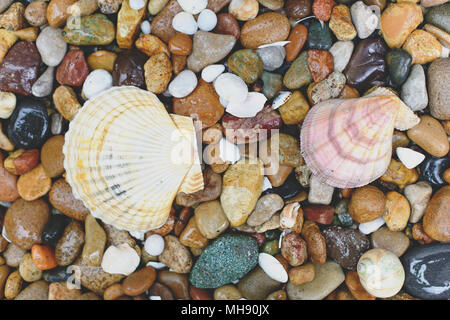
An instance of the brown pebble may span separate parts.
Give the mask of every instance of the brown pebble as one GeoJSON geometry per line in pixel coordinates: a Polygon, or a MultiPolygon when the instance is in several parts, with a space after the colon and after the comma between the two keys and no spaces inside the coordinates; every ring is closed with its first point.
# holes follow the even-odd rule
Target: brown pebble
{"type": "Polygon", "coordinates": [[[78,220],[83,221],[89,213],[89,211],[84,205],[82,201],[77,199],[73,195],[72,190],[69,184],[64,179],[60,179],[54,182],[49,194],[49,200],[52,205],[53,206],[64,214],[74,219],[78,220]]]}
{"type": "Polygon", "coordinates": [[[355,189],[351,197],[349,204],[349,213],[353,219],[359,223],[369,222],[378,218],[383,214],[385,207],[386,202],[386,198],[382,191],[377,188],[373,186],[368,185],[360,188],[355,189]]]}
{"type": "Polygon", "coordinates": [[[44,169],[47,174],[50,178],[54,178],[60,176],[64,171],[64,155],[62,151],[65,139],[63,135],[56,135],[47,140],[43,146],[41,152],[41,162],[44,169]]]}
{"type": "Polygon", "coordinates": [[[122,282],[122,286],[123,292],[127,295],[132,296],[136,296],[146,291],[152,285],[156,278],[156,271],[152,267],[148,266],[138,270],[131,274],[122,282]]]}

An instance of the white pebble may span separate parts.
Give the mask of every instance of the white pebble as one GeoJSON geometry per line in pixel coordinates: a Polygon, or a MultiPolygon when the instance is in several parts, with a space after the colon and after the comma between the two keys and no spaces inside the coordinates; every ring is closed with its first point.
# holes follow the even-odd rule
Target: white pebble
{"type": "Polygon", "coordinates": [[[245,82],[238,76],[234,74],[230,73],[223,73],[217,77],[214,81],[214,87],[219,96],[224,99],[230,102],[242,102],[246,100],[248,93],[248,88],[245,82]]]}
{"type": "Polygon", "coordinates": [[[346,67],[351,57],[354,47],[354,45],[352,41],[337,41],[337,42],[333,44],[329,51],[333,56],[334,66],[334,70],[336,71],[343,72],[343,71],[346,67]]]}
{"type": "Polygon", "coordinates": [[[194,18],[193,15],[187,12],[181,12],[176,15],[175,16],[172,21],[172,26],[176,31],[190,35],[192,35],[196,33],[198,29],[197,23],[194,18]]]}
{"type": "Polygon", "coordinates": [[[149,261],[146,265],[146,266],[150,266],[154,268],[155,269],[162,269],[166,267],[167,266],[163,263],[155,261],[149,261]]]}
{"type": "Polygon", "coordinates": [[[265,176],[263,180],[263,184],[262,191],[264,191],[272,188],[273,187],[269,179],[265,176]]]}
{"type": "Polygon", "coordinates": [[[219,155],[222,160],[222,161],[227,162],[227,161],[233,164],[234,163],[238,161],[241,157],[239,147],[226,139],[227,138],[222,138],[219,143],[219,155]]]}
{"type": "Polygon", "coordinates": [[[264,106],[267,99],[264,94],[257,92],[251,92],[247,94],[247,98],[242,102],[238,102],[234,101],[229,102],[226,109],[227,112],[237,117],[245,118],[249,118],[253,117],[262,110],[264,106]]]}
{"type": "Polygon", "coordinates": [[[380,228],[381,226],[385,224],[385,221],[382,216],[372,221],[359,224],[359,230],[364,234],[370,234],[374,232],[380,228]]]}
{"type": "Polygon", "coordinates": [[[140,258],[136,251],[132,248],[126,243],[116,246],[111,245],[104,253],[102,260],[101,266],[104,271],[111,274],[117,274],[128,275],[134,272],[138,267],[140,262],[140,258]]]}
{"type": "Polygon", "coordinates": [[[217,23],[217,17],[215,13],[211,10],[210,9],[206,9],[202,11],[198,17],[197,22],[199,29],[203,31],[210,31],[214,29],[216,27],[217,23]]]}
{"type": "Polygon", "coordinates": [[[181,8],[185,11],[194,15],[199,13],[206,8],[208,4],[208,0],[177,0],[181,8]]]}
{"type": "Polygon", "coordinates": [[[8,92],[4,92],[0,91],[0,118],[3,119],[8,119],[11,115],[16,107],[17,99],[14,93],[8,92]]]}
{"type": "Polygon", "coordinates": [[[149,21],[147,20],[146,20],[142,22],[140,28],[141,26],[141,30],[143,34],[150,34],[151,32],[151,25],[149,21]]]}
{"type": "Polygon", "coordinates": [[[362,1],[356,1],[351,7],[351,17],[360,39],[364,39],[370,36],[373,32],[377,28],[379,23],[379,19],[376,13],[374,13],[370,7],[365,5],[362,1]]]}
{"type": "Polygon", "coordinates": [[[139,10],[145,7],[145,1],[143,0],[130,0],[129,3],[131,9],[135,10],[139,10]]]}
{"type": "Polygon", "coordinates": [[[173,97],[180,98],[186,97],[188,95],[196,88],[197,84],[197,78],[194,72],[190,70],[185,70],[181,72],[173,79],[168,88],[169,92],[173,97]]]}
{"type": "Polygon", "coordinates": [[[156,256],[160,255],[163,251],[165,246],[164,239],[163,237],[157,234],[151,234],[146,240],[144,246],[145,251],[150,255],[152,256],[156,256]]]}
{"type": "Polygon", "coordinates": [[[85,80],[84,85],[83,83],[82,91],[85,97],[89,99],[102,92],[108,89],[113,86],[112,85],[113,80],[111,75],[108,71],[101,69],[96,69],[89,74],[85,80]]]}
{"type": "Polygon", "coordinates": [[[219,97],[219,101],[221,105],[225,108],[226,108],[229,103],[229,101],[223,98],[219,97]]]}
{"type": "Polygon", "coordinates": [[[425,158],[425,155],[408,148],[398,147],[396,149],[396,153],[400,161],[409,169],[415,168],[417,166],[421,163],[422,163],[425,158]]]}
{"type": "Polygon", "coordinates": [[[224,72],[225,68],[225,66],[221,64],[214,64],[206,67],[202,70],[201,76],[203,80],[209,83],[214,81],[218,76],[224,72]]]}
{"type": "Polygon", "coordinates": [[[269,254],[265,253],[260,253],[258,259],[259,265],[270,278],[274,280],[282,283],[286,283],[288,280],[288,275],[282,264],[276,258],[269,254]]]}

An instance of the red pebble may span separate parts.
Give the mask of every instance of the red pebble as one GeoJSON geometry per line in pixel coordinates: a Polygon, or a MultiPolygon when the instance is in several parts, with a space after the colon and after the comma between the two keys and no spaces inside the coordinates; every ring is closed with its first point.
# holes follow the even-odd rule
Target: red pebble
{"type": "Polygon", "coordinates": [[[314,0],[314,2],[312,6],[312,10],[315,17],[323,21],[327,21],[330,19],[331,15],[332,9],[336,4],[336,2],[332,0],[314,0]]]}
{"type": "Polygon", "coordinates": [[[332,223],[334,216],[334,209],[332,206],[324,205],[319,205],[315,206],[311,206],[303,208],[304,212],[304,216],[307,220],[311,220],[324,225],[328,225],[332,223]]]}
{"type": "Polygon", "coordinates": [[[334,66],[334,62],[332,54],[326,50],[320,50],[314,49],[312,50],[308,50],[307,54],[308,58],[308,67],[314,80],[314,82],[318,82],[324,80],[327,76],[333,72],[334,66]]]}
{"type": "Polygon", "coordinates": [[[56,73],[56,79],[61,85],[65,85],[77,87],[82,85],[89,73],[89,69],[86,61],[84,55],[83,51],[76,47],[72,47],[65,56],[62,62],[58,67],[56,73]]]}

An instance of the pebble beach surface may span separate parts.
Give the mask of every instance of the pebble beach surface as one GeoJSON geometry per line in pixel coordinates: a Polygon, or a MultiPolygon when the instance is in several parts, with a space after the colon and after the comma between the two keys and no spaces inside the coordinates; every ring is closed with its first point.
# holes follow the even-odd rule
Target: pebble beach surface
{"type": "MultiPolygon", "coordinates": [[[[450,299],[450,3],[446,0],[396,1],[380,0],[37,0],[0,0],[0,300],[375,300],[450,299]],[[85,104],[113,87],[135,87],[155,94],[169,114],[193,118],[201,144],[203,189],[193,193],[177,192],[164,225],[146,232],[124,230],[95,217],[73,189],[65,165],[65,146],[70,123],[82,112],[85,104]],[[255,145],[261,150],[277,145],[277,153],[250,154],[255,145]],[[74,271],[79,277],[80,287],[66,285],[74,271]],[[376,105],[373,113],[359,106],[376,105]],[[336,155],[328,161],[322,160],[325,153],[336,155]],[[317,112],[331,105],[333,112],[317,112]]],[[[124,136],[135,129],[122,127],[124,136]]]]}

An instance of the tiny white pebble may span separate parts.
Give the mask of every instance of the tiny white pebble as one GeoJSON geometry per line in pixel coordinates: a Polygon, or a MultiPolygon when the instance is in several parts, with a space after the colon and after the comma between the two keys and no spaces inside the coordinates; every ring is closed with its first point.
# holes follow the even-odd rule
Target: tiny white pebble
{"type": "Polygon", "coordinates": [[[160,255],[163,251],[165,246],[164,239],[163,237],[157,234],[151,234],[146,240],[144,246],[145,251],[150,255],[152,256],[156,256],[160,255]]]}
{"type": "Polygon", "coordinates": [[[179,73],[171,82],[168,87],[169,93],[174,97],[178,98],[182,98],[188,96],[196,87],[198,82],[195,73],[190,70],[186,69],[179,73]]]}
{"type": "Polygon", "coordinates": [[[197,21],[199,29],[203,31],[210,31],[212,30],[216,27],[217,23],[217,17],[215,13],[211,10],[210,9],[206,9],[202,11],[198,17],[197,21]]]}
{"type": "Polygon", "coordinates": [[[363,233],[367,235],[372,233],[379,229],[381,226],[385,224],[385,219],[384,221],[383,217],[380,217],[376,219],[375,220],[359,224],[359,230],[363,233]]]}
{"type": "Polygon", "coordinates": [[[183,10],[194,15],[199,13],[206,8],[208,4],[208,0],[177,0],[178,3],[183,10]]]}
{"type": "Polygon", "coordinates": [[[396,149],[396,153],[400,161],[409,169],[415,168],[417,166],[424,161],[425,157],[426,156],[409,148],[397,147],[396,149]]]}
{"type": "Polygon", "coordinates": [[[218,76],[224,72],[225,68],[225,66],[221,64],[214,64],[206,67],[202,70],[201,76],[204,81],[209,83],[214,81],[218,76]]]}
{"type": "Polygon", "coordinates": [[[131,9],[135,10],[139,10],[145,7],[145,1],[143,0],[130,0],[129,3],[131,9]]]}
{"type": "Polygon", "coordinates": [[[190,35],[192,35],[196,33],[198,29],[198,27],[197,23],[194,18],[193,15],[187,12],[181,12],[177,14],[176,14],[172,21],[172,26],[176,31],[190,35]]]}
{"type": "Polygon", "coordinates": [[[141,23],[141,29],[142,33],[146,34],[150,34],[151,32],[151,25],[149,21],[147,20],[146,20],[141,23]]]}
{"type": "Polygon", "coordinates": [[[150,296],[150,300],[162,300],[161,296],[150,296]]]}

